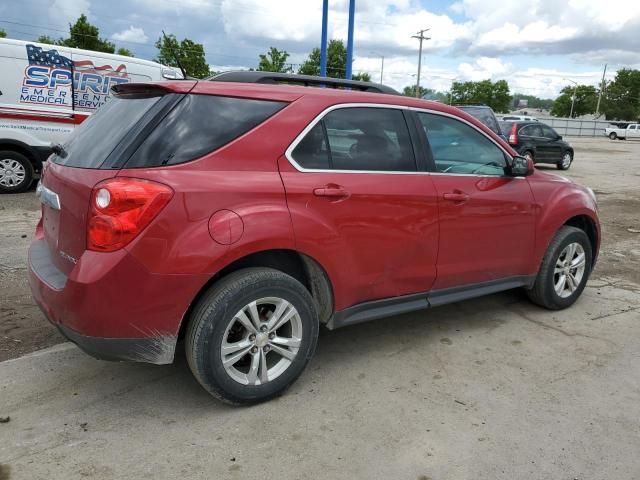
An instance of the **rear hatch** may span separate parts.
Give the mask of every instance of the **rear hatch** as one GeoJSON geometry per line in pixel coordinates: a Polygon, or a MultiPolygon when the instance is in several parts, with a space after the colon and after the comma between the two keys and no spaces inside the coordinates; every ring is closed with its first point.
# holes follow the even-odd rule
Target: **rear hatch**
{"type": "Polygon", "coordinates": [[[65,144],[48,161],[41,182],[47,195],[41,195],[41,199],[47,197],[50,201],[42,201],[42,215],[44,235],[49,249],[52,261],[63,273],[69,274],[86,248],[86,235],[90,196],[94,186],[101,181],[116,176],[123,162],[136,140],[157,116],[170,106],[173,96],[155,87],[113,97],[85,122],[76,128],[65,144]]]}
{"type": "Polygon", "coordinates": [[[150,168],[169,166],[194,160],[218,149],[257,126],[287,105],[286,101],[225,96],[190,94],[197,82],[182,81],[173,83],[119,85],[110,100],[76,130],[65,144],[50,159],[41,180],[41,199],[54,198],[54,201],[43,201],[43,229],[53,263],[65,274],[69,274],[86,249],[88,221],[92,214],[90,206],[92,193],[97,183],[117,176],[121,169],[150,168]]]}

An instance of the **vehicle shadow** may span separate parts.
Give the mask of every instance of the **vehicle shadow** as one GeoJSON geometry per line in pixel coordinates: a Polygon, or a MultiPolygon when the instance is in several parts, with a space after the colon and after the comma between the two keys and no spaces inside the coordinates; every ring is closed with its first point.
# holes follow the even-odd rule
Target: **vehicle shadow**
{"type": "MultiPolygon", "coordinates": [[[[394,355],[404,352],[418,351],[426,353],[444,343],[450,346],[452,337],[464,335],[465,340],[479,334],[486,334],[505,324],[514,317],[514,309],[525,312],[539,309],[529,303],[521,289],[505,292],[446,306],[380,319],[331,331],[321,327],[316,353],[306,371],[285,396],[297,391],[305,391],[319,379],[330,378],[335,375],[354,375],[348,370],[355,362],[360,364],[369,357],[374,358],[382,352],[386,355],[394,355]]],[[[125,384],[105,394],[99,401],[110,404],[109,409],[117,409],[134,401],[159,413],[163,411],[182,412],[178,415],[189,415],[195,412],[223,412],[232,407],[215,400],[200,386],[191,373],[185,358],[184,342],[179,342],[176,352],[175,361],[172,365],[158,366],[144,364],[99,362],[100,377],[127,378],[125,384]]],[[[66,375],[63,370],[58,375],[66,375]]]]}

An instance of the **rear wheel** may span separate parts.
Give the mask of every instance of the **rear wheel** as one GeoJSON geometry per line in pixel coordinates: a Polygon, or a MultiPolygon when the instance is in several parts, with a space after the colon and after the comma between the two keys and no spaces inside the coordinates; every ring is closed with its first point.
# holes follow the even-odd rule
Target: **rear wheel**
{"type": "Polygon", "coordinates": [[[545,255],[533,287],[527,292],[530,299],[535,303],[549,309],[554,310],[566,308],[573,304],[578,298],[584,289],[591,271],[592,263],[592,250],[589,238],[584,231],[574,227],[563,226],[558,232],[550,244],[545,255]]]}
{"type": "Polygon", "coordinates": [[[208,392],[227,403],[238,404],[247,404],[265,401],[281,394],[297,379],[314,353],[317,341],[319,324],[312,297],[304,286],[292,277],[276,270],[264,268],[250,268],[237,271],[215,284],[197,305],[191,318],[186,337],[186,350],[188,362],[195,377],[208,392]]]}
{"type": "Polygon", "coordinates": [[[617,136],[618,135],[614,132],[612,132],[609,134],[609,138],[612,140],[616,140],[617,136]]]}
{"type": "Polygon", "coordinates": [[[567,170],[570,168],[572,161],[572,154],[569,152],[564,152],[563,156],[561,161],[557,163],[557,168],[561,170],[567,170]]]}
{"type": "Polygon", "coordinates": [[[34,174],[32,165],[28,158],[20,153],[8,150],[10,151],[0,151],[0,192],[5,193],[17,193],[26,191],[32,183],[34,174]]]}

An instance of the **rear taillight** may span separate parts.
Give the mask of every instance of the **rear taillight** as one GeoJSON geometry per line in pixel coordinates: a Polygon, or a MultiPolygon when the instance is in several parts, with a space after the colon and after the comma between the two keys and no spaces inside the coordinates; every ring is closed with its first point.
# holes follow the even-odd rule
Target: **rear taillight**
{"type": "Polygon", "coordinates": [[[118,250],[133,240],[157,215],[166,205],[173,195],[173,190],[166,185],[141,179],[129,178],[115,178],[98,183],[93,189],[91,196],[90,214],[88,219],[87,246],[88,250],[107,252],[118,250]]]}
{"type": "Polygon", "coordinates": [[[517,129],[517,124],[513,122],[511,129],[509,137],[509,144],[514,145],[518,144],[517,129]]]}

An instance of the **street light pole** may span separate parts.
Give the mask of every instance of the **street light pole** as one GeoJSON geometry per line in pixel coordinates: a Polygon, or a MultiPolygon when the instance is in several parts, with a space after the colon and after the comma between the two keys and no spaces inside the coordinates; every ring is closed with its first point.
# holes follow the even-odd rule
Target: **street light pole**
{"type": "Polygon", "coordinates": [[[605,79],[607,67],[607,64],[605,64],[603,73],[601,86],[598,98],[596,109],[595,118],[597,119],[599,116],[599,112],[601,101],[605,88],[605,79]]]}
{"type": "Polygon", "coordinates": [[[422,54],[423,40],[430,40],[430,37],[425,37],[423,34],[431,29],[422,29],[415,35],[411,38],[416,38],[420,40],[419,47],[419,57],[418,62],[417,81],[415,95],[418,99],[420,96],[420,82],[421,64],[422,54]]]}
{"type": "Polygon", "coordinates": [[[567,78],[563,78],[563,80],[569,81],[575,85],[572,97],[572,101],[570,113],[570,118],[573,118],[573,114],[575,101],[577,91],[578,83],[572,80],[567,78]]]}

